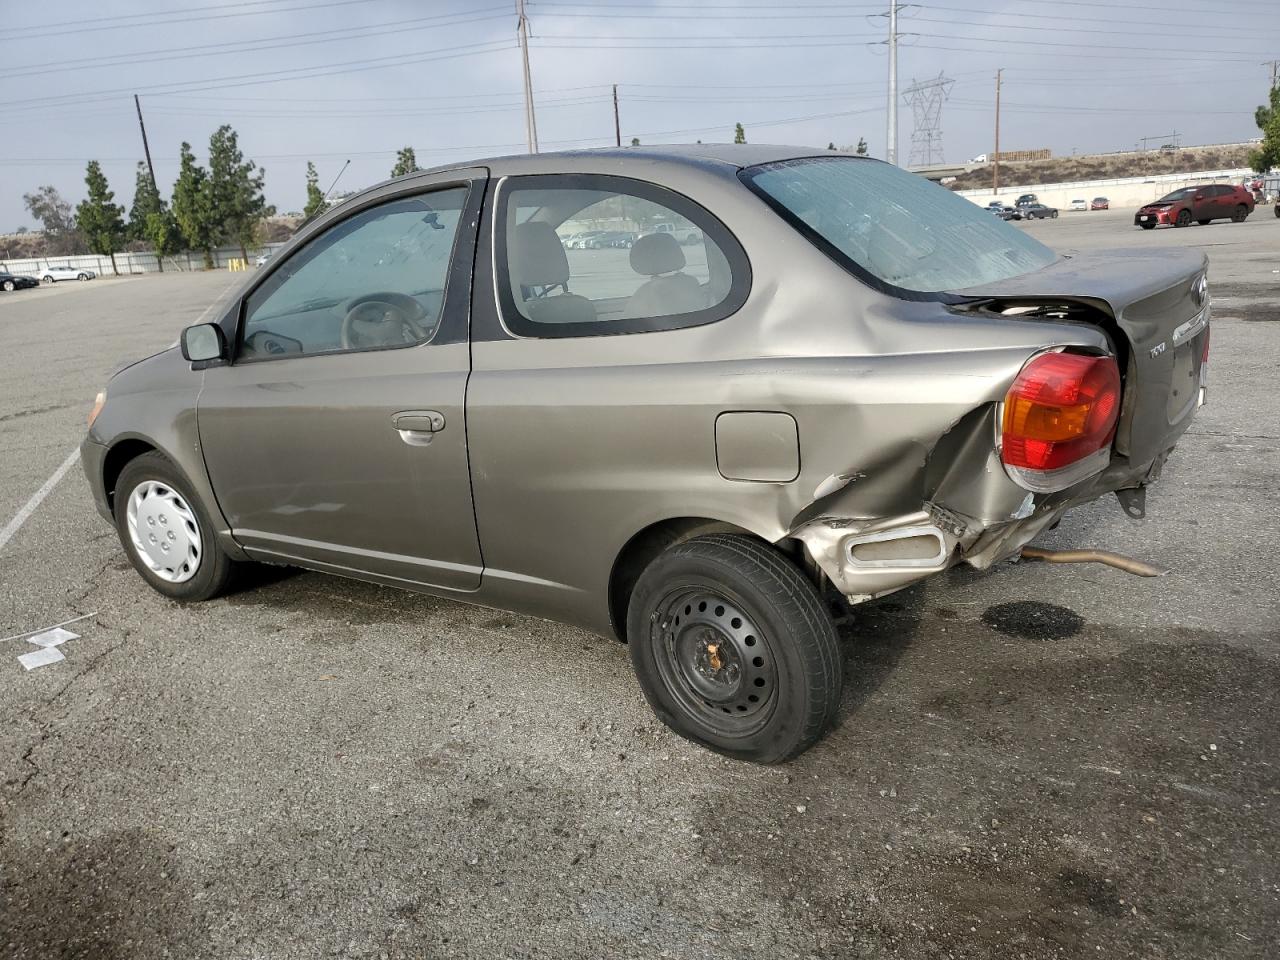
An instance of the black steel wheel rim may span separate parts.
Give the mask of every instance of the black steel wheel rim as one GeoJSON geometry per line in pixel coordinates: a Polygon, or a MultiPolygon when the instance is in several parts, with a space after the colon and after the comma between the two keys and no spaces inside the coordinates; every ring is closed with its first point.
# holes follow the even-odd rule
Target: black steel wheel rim
{"type": "Polygon", "coordinates": [[[651,624],[651,643],[659,672],[667,689],[685,713],[722,736],[747,736],[757,731],[768,722],[777,700],[778,664],[769,639],[752,616],[738,603],[709,588],[685,588],[670,591],[657,605],[651,624]]]}

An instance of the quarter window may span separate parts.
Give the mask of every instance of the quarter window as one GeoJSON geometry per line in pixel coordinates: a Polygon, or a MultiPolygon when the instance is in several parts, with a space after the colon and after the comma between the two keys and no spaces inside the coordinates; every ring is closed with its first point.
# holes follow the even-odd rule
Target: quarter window
{"type": "Polygon", "coordinates": [[[239,357],[248,359],[317,354],[407,346],[432,339],[441,322],[446,282],[467,188],[459,187],[392,200],[361,212],[332,226],[283,262],[247,300],[239,357]]]}
{"type": "Polygon", "coordinates": [[[534,337],[578,336],[663,330],[712,322],[735,312],[745,299],[750,273],[745,254],[727,229],[701,207],[682,196],[652,184],[616,177],[580,175],[576,176],[531,176],[507,180],[499,196],[497,254],[500,298],[507,327],[519,335],[534,337]]]}

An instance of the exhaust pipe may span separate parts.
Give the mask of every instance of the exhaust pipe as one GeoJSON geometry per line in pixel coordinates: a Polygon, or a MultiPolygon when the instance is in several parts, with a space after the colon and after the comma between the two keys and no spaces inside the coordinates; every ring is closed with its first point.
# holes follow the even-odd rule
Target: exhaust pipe
{"type": "Polygon", "coordinates": [[[1144,577],[1155,577],[1162,576],[1170,572],[1168,568],[1112,552],[1090,549],[1062,551],[1047,550],[1028,546],[1021,549],[1020,556],[1022,560],[1033,561],[1037,560],[1050,563],[1087,563],[1094,562],[1104,564],[1134,575],[1144,577]]]}

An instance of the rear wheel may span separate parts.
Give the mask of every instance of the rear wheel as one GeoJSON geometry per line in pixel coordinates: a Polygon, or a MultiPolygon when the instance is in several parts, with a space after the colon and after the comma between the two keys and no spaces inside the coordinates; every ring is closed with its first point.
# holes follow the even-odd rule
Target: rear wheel
{"type": "Polygon", "coordinates": [[[88,275],[84,273],[80,273],[77,277],[77,281],[86,281],[89,279],[88,275]]]}
{"type": "Polygon", "coordinates": [[[1055,210],[1050,214],[1050,218],[1052,218],[1056,219],[1058,216],[1058,212],[1059,211],[1055,210]]]}
{"type": "Polygon", "coordinates": [[[842,664],[836,631],[816,589],[789,560],[768,545],[741,535],[717,535],[694,538],[667,549],[643,572],[631,596],[628,614],[628,639],[632,660],[645,696],[659,718],[681,736],[728,756],[753,762],[778,763],[796,756],[817,741],[833,723],[841,698],[842,664]]]}
{"type": "Polygon", "coordinates": [[[1232,220],[1238,223],[1243,222],[1247,219],[1249,212],[1247,206],[1243,204],[1239,204],[1235,209],[1233,213],[1232,220]]]}
{"type": "Polygon", "coordinates": [[[209,599],[224,591],[231,582],[236,565],[216,543],[211,519],[179,470],[164,455],[154,452],[139,456],[127,464],[117,480],[114,509],[118,534],[132,564],[151,587],[170,599],[189,602],[209,599]]]}
{"type": "Polygon", "coordinates": [[[1201,219],[1196,222],[1202,226],[1207,225],[1212,221],[1208,219],[1201,219]]]}
{"type": "Polygon", "coordinates": [[[1184,209],[1178,213],[1175,223],[1175,227],[1185,227],[1190,225],[1192,218],[1189,210],[1184,209]]]}
{"type": "Polygon", "coordinates": [[[52,284],[54,281],[54,277],[47,275],[42,278],[42,282],[48,284],[52,284]]]}

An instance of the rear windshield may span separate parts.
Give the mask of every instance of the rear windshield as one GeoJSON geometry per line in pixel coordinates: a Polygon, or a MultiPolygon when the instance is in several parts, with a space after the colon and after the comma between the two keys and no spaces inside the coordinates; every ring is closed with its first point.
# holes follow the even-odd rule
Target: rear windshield
{"type": "Polygon", "coordinates": [[[743,170],[742,179],[836,260],[888,292],[928,294],[974,286],[1032,272],[1053,263],[1057,256],[1047,247],[977,205],[947,189],[887,163],[851,157],[813,157],[769,163],[743,170]]]}

